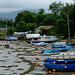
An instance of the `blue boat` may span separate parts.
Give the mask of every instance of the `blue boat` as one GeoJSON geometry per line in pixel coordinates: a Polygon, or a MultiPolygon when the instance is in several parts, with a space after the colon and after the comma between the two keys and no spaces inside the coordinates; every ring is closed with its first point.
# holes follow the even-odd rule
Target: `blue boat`
{"type": "Polygon", "coordinates": [[[44,49],[44,51],[42,52],[46,53],[57,52],[68,50],[72,49],[71,48],[71,46],[64,45],[61,49],[60,47],[58,48],[59,47],[54,47],[50,49],[44,49]]]}
{"type": "Polygon", "coordinates": [[[67,64],[70,64],[75,63],[75,59],[64,59],[66,60],[60,59],[53,59],[47,58],[46,60],[45,58],[45,63],[51,63],[55,62],[57,64],[65,64],[67,61],[67,64]]]}
{"type": "Polygon", "coordinates": [[[40,43],[39,41],[30,41],[31,44],[35,44],[40,43]]]}
{"type": "Polygon", "coordinates": [[[69,45],[74,46],[75,44],[75,43],[69,43],[66,45],[69,45]]]}
{"type": "Polygon", "coordinates": [[[46,68],[54,69],[59,70],[66,70],[64,71],[68,70],[71,71],[75,71],[75,63],[71,64],[59,64],[49,63],[45,63],[46,68]]]}
{"type": "Polygon", "coordinates": [[[4,39],[7,40],[18,40],[18,38],[13,36],[8,36],[4,39]]]}
{"type": "Polygon", "coordinates": [[[67,59],[63,60],[59,59],[52,59],[49,58],[45,59],[45,67],[50,69],[63,70],[68,70],[73,71],[74,70],[75,72],[75,59],[67,59]]]}

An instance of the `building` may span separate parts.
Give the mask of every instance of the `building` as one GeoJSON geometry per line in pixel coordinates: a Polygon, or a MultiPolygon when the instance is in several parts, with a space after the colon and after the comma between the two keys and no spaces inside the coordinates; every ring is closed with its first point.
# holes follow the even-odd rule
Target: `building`
{"type": "Polygon", "coordinates": [[[41,28],[48,29],[52,28],[54,26],[39,26],[41,27],[36,28],[35,33],[39,33],[40,32],[41,28]]]}

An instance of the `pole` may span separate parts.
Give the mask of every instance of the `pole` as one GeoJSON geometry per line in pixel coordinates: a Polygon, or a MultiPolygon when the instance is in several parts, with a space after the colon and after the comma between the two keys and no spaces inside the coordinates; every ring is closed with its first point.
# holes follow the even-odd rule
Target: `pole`
{"type": "Polygon", "coordinates": [[[70,35],[70,31],[69,22],[69,17],[67,13],[67,19],[68,25],[68,29],[69,41],[71,47],[70,35]]]}
{"type": "Polygon", "coordinates": [[[4,37],[7,37],[7,19],[6,22],[6,36],[4,37]]]}

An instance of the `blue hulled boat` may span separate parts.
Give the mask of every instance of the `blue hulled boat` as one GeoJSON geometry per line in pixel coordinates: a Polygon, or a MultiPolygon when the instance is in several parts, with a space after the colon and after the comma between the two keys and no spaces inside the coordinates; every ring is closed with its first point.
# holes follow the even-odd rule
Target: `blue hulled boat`
{"type": "Polygon", "coordinates": [[[63,44],[61,48],[57,46],[55,47],[50,48],[52,49],[44,49],[44,51],[42,52],[46,53],[57,52],[61,51],[70,50],[71,48],[71,46],[64,45],[63,44]]]}
{"type": "Polygon", "coordinates": [[[75,63],[71,64],[59,64],[49,63],[45,63],[45,65],[47,68],[59,70],[68,70],[73,71],[74,70],[75,72],[75,63]]]}
{"type": "Polygon", "coordinates": [[[74,70],[75,72],[75,59],[67,59],[63,60],[59,59],[61,60],[57,59],[51,59],[47,58],[46,60],[45,58],[45,67],[50,69],[63,70],[68,70],[73,71],[74,70]]]}

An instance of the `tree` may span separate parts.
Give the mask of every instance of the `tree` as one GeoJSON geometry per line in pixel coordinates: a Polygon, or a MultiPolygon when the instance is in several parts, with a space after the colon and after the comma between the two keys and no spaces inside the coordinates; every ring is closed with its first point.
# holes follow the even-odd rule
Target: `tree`
{"type": "Polygon", "coordinates": [[[7,35],[14,35],[12,34],[16,31],[15,27],[7,27],[7,35]]]}
{"type": "Polygon", "coordinates": [[[49,10],[51,10],[54,15],[59,15],[63,6],[63,3],[59,2],[59,3],[54,2],[50,5],[49,6],[49,10]]]}
{"type": "Polygon", "coordinates": [[[67,25],[66,21],[62,18],[58,19],[57,19],[56,23],[55,28],[57,34],[62,36],[62,35],[66,37],[68,33],[67,31],[68,31],[67,25]]]}
{"type": "Polygon", "coordinates": [[[26,28],[26,23],[23,21],[19,22],[18,22],[16,26],[16,30],[19,32],[24,32],[28,30],[27,26],[26,28]]]}
{"type": "Polygon", "coordinates": [[[30,30],[31,30],[33,34],[35,31],[35,27],[36,29],[37,25],[36,23],[27,23],[26,25],[29,31],[30,30]]]}
{"type": "Polygon", "coordinates": [[[43,8],[41,10],[40,8],[38,14],[43,14],[45,11],[43,8]]]}

